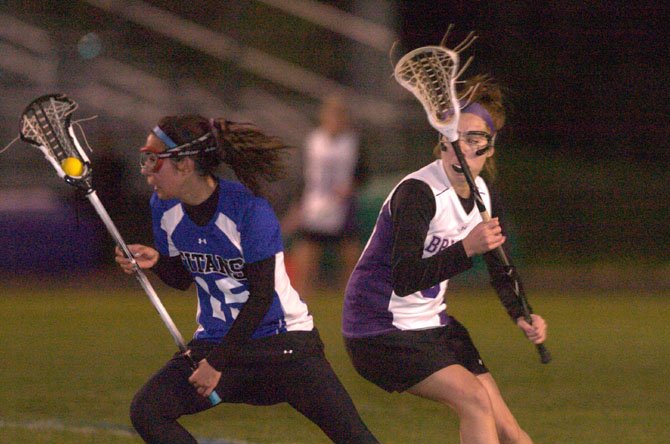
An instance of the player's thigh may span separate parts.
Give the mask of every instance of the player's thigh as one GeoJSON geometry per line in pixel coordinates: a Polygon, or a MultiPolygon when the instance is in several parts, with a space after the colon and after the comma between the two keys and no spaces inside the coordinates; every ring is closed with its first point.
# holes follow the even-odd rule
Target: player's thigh
{"type": "Polygon", "coordinates": [[[451,365],[432,374],[420,382],[409,388],[407,391],[412,394],[448,405],[455,409],[460,409],[464,404],[474,402],[486,404],[487,392],[476,375],[460,365],[451,365]]]}
{"type": "Polygon", "coordinates": [[[300,404],[312,406],[311,408],[320,409],[336,412],[342,408],[346,409],[353,405],[349,395],[327,360],[322,357],[313,357],[296,361],[284,372],[286,384],[284,388],[288,402],[296,407],[300,404]]]}
{"type": "Polygon", "coordinates": [[[205,398],[197,394],[195,388],[189,384],[188,379],[192,371],[187,360],[182,356],[176,355],[169,361],[146,382],[135,395],[131,407],[131,414],[141,413],[156,416],[176,418],[186,414],[193,414],[211,407],[211,403],[205,398]]]}
{"type": "Polygon", "coordinates": [[[294,364],[284,380],[291,381],[287,389],[286,401],[294,408],[322,429],[325,434],[335,443],[374,443],[378,442],[365,425],[356,408],[350,396],[340,381],[327,360],[321,356],[302,360],[294,364]]]}

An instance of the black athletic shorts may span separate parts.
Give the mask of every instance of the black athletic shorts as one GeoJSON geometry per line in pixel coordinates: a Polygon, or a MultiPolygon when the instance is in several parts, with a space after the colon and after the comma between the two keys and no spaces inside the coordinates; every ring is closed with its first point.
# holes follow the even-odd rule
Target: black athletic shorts
{"type": "Polygon", "coordinates": [[[449,322],[446,326],[423,330],[398,331],[365,338],[344,338],[347,350],[354,366],[361,376],[389,392],[403,392],[437,371],[458,363],[476,375],[488,372],[466,328],[455,319],[449,316],[449,322]]]}

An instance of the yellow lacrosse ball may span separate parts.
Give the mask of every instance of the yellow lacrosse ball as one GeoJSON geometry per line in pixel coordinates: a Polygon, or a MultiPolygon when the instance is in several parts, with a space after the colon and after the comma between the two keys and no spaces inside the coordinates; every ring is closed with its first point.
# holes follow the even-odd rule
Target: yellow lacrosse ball
{"type": "Polygon", "coordinates": [[[61,162],[61,166],[63,170],[68,176],[77,177],[81,176],[84,170],[84,165],[81,160],[75,157],[68,157],[61,162]]]}

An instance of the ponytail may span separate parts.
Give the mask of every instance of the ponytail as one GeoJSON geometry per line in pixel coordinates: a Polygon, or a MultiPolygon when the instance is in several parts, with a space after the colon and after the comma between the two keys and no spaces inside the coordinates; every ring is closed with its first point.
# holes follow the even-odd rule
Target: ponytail
{"type": "Polygon", "coordinates": [[[214,120],[213,127],[218,133],[216,139],[220,148],[218,152],[221,160],[230,166],[240,181],[256,194],[262,194],[262,181],[273,182],[285,177],[285,167],[282,161],[283,154],[289,147],[276,137],[268,136],[255,125],[250,123],[240,123],[223,120],[214,120]]]}
{"type": "Polygon", "coordinates": [[[249,188],[255,195],[263,195],[263,182],[272,182],[285,177],[285,168],[282,162],[282,155],[289,147],[277,138],[267,135],[253,124],[232,122],[224,119],[207,119],[198,115],[183,115],[181,116],[167,116],[161,119],[158,126],[178,144],[184,144],[210,133],[217,149],[207,152],[203,150],[191,156],[195,163],[198,174],[215,176],[221,163],[225,163],[233,170],[239,181],[249,188]]]}

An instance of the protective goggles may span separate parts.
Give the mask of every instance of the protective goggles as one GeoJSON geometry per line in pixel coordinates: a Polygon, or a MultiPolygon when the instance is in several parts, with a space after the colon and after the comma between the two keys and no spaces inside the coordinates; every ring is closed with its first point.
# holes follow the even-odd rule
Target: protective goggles
{"type": "MultiPolygon", "coordinates": [[[[474,152],[476,156],[480,156],[486,153],[491,148],[493,139],[492,135],[484,131],[470,131],[463,133],[459,133],[459,141],[467,147],[470,152],[474,152]]],[[[440,141],[443,152],[449,144],[442,135],[440,141]]]]}
{"type": "Polygon", "coordinates": [[[156,136],[168,146],[168,149],[164,151],[154,147],[147,146],[140,148],[140,166],[142,170],[148,173],[157,173],[161,168],[163,164],[163,159],[172,158],[179,158],[189,156],[200,153],[205,153],[217,150],[216,141],[211,131],[200,137],[182,145],[178,145],[162,131],[159,127],[155,127],[153,131],[156,136]]]}
{"type": "Polygon", "coordinates": [[[177,157],[179,153],[177,152],[161,151],[156,148],[148,146],[140,148],[140,166],[142,170],[148,173],[157,173],[161,168],[163,164],[163,159],[177,157]]]}

